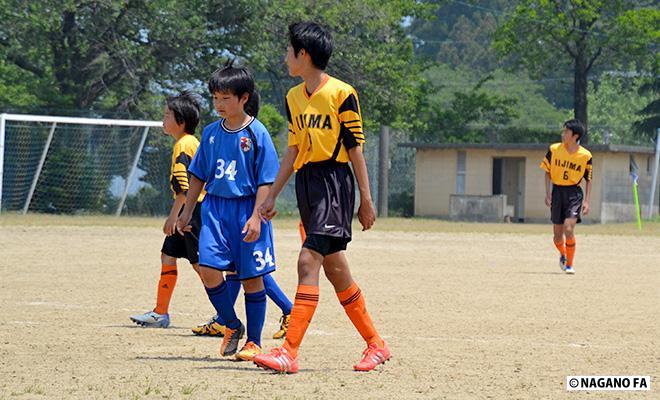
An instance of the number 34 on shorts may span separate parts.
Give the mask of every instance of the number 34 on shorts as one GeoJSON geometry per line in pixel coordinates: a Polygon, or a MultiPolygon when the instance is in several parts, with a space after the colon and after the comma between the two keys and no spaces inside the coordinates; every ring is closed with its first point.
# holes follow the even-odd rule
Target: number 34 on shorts
{"type": "Polygon", "coordinates": [[[265,253],[259,250],[254,250],[253,255],[257,264],[256,271],[261,271],[265,269],[267,265],[270,269],[275,265],[274,262],[270,247],[266,247],[265,253]]]}

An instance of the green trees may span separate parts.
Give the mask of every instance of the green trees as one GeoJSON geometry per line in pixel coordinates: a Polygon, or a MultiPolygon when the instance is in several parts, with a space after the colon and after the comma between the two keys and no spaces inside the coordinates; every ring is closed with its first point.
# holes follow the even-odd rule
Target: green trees
{"type": "MultiPolygon", "coordinates": [[[[509,57],[515,62],[527,68],[537,76],[544,76],[559,65],[571,64],[574,78],[574,117],[588,124],[587,104],[588,76],[598,64],[608,65],[617,60],[641,59],[646,56],[652,46],[657,46],[660,11],[645,2],[617,0],[520,0],[512,15],[497,29],[495,46],[501,55],[509,57]]],[[[585,137],[582,143],[587,143],[589,138],[585,137]]]]}
{"type": "MultiPolygon", "coordinates": [[[[0,54],[11,71],[30,83],[29,90],[36,106],[69,110],[138,111],[140,102],[155,86],[167,87],[169,82],[189,78],[194,69],[210,62],[218,53],[214,50],[230,47],[222,42],[231,35],[209,29],[206,19],[206,2],[190,0],[189,7],[182,7],[174,1],[53,1],[28,2],[17,0],[2,0],[0,4],[0,18],[3,22],[0,32],[0,54]]],[[[5,99],[12,105],[13,99],[5,99]]]]}

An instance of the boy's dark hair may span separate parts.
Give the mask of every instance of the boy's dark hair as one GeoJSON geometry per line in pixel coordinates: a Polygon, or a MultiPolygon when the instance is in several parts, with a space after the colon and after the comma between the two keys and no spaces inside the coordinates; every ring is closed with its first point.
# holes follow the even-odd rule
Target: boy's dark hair
{"type": "Polygon", "coordinates": [[[578,140],[579,141],[586,131],[584,124],[580,121],[576,119],[573,119],[569,120],[564,123],[564,127],[572,131],[573,135],[578,135],[577,141],[578,140]]]}
{"type": "Polygon", "coordinates": [[[327,66],[333,50],[332,38],[328,30],[316,23],[309,21],[305,22],[300,22],[289,25],[289,43],[297,56],[302,48],[310,55],[313,65],[320,70],[325,70],[327,66]]]}
{"type": "Polygon", "coordinates": [[[198,96],[192,92],[186,90],[175,96],[168,97],[166,101],[167,108],[173,112],[177,124],[184,124],[185,133],[190,134],[194,134],[195,130],[199,123],[200,119],[200,104],[198,96]]]}
{"type": "Polygon", "coordinates": [[[251,116],[256,117],[259,110],[259,96],[256,91],[254,79],[252,75],[248,69],[244,67],[237,67],[233,66],[234,60],[229,60],[223,67],[216,70],[211,76],[208,83],[208,90],[212,95],[217,92],[229,92],[241,98],[246,92],[249,97],[244,107],[245,112],[251,116]]]}

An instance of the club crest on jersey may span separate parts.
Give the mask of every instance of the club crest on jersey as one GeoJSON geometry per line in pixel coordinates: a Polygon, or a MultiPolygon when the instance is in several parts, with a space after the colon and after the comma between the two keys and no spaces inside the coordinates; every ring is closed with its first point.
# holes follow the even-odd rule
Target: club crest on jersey
{"type": "Polygon", "coordinates": [[[250,138],[245,137],[241,137],[240,143],[240,147],[243,152],[247,152],[251,149],[252,145],[252,140],[251,142],[250,138]]]}

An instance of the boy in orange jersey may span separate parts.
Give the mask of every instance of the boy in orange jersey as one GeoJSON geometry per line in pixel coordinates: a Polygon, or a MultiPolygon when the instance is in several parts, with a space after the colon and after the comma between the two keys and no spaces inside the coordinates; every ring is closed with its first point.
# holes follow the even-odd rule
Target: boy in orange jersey
{"type": "Polygon", "coordinates": [[[546,191],[545,204],[551,208],[551,220],[553,224],[554,243],[560,253],[560,268],[568,274],[574,274],[574,258],[576,246],[574,231],[575,225],[581,222],[580,212],[587,216],[589,209],[589,201],[592,182],[592,154],[578,143],[585,132],[585,127],[580,121],[573,119],[565,122],[561,137],[563,142],[552,144],[539,167],[545,171],[545,187],[546,191]],[[583,178],[586,182],[586,192],[584,196],[580,185],[583,178]]]}
{"type": "Polygon", "coordinates": [[[358,371],[369,371],[391,358],[390,350],[377,332],[366,309],[364,296],[352,277],[344,252],[352,237],[351,228],[355,197],[354,178],[349,163],[353,165],[360,192],[359,220],[365,230],[370,229],[375,221],[375,212],[371,201],[366,164],[361,150],[365,140],[357,93],[350,85],[330,76],[324,72],[332,52],[332,41],[328,32],[316,23],[304,22],[289,26],[289,43],[286,60],[290,76],[300,76],[304,82],[289,91],[286,101],[289,130],[288,149],[271,190],[259,209],[261,215],[268,219],[275,217],[275,200],[295,169],[297,202],[306,235],[298,260],[298,287],[284,345],[253,359],[258,366],[279,372],[294,373],[298,371],[298,350],[306,330],[312,318],[319,300],[319,278],[321,266],[334,288],[338,298],[349,318],[366,342],[362,360],[353,367],[358,371]]]}
{"type": "Polygon", "coordinates": [[[161,251],[162,268],[158,286],[156,306],[152,311],[129,317],[132,321],[141,326],[166,328],[170,325],[169,311],[169,305],[177,280],[177,258],[186,258],[192,265],[194,270],[199,274],[198,257],[198,240],[201,223],[199,208],[205,194],[203,191],[199,196],[191,231],[181,235],[176,231],[176,221],[185,203],[186,195],[189,185],[189,175],[188,168],[199,145],[198,139],[193,136],[200,119],[200,105],[196,97],[193,93],[185,91],[180,94],[167,99],[163,120],[163,132],[176,140],[173,149],[170,173],[170,184],[174,197],[174,201],[170,213],[163,226],[163,232],[166,236],[161,251]]]}

